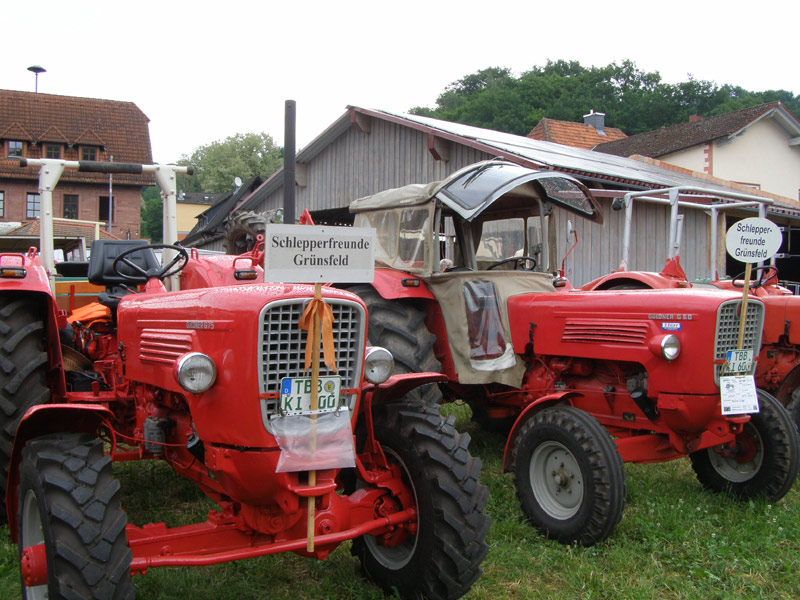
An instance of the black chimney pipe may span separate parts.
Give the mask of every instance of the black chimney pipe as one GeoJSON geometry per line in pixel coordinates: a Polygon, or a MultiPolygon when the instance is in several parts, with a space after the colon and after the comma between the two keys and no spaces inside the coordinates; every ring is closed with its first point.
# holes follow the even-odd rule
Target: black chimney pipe
{"type": "Polygon", "coordinates": [[[283,216],[283,222],[287,224],[296,224],[295,178],[296,164],[295,166],[296,153],[296,102],[288,99],[285,103],[285,124],[284,157],[283,202],[284,213],[283,216]]]}

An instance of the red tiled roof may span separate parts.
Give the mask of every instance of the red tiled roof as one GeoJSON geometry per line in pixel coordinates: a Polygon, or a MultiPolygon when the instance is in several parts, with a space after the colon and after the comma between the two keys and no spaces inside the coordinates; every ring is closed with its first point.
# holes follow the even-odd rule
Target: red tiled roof
{"type": "Polygon", "coordinates": [[[775,109],[781,109],[793,118],[797,120],[780,102],[771,102],[736,111],[679,124],[631,136],[621,140],[600,144],[594,149],[601,152],[622,156],[639,155],[653,157],[661,156],[734,134],[775,109]]]}
{"type": "MultiPolygon", "coordinates": [[[[16,140],[30,142],[24,153],[28,158],[42,158],[41,142],[59,142],[66,146],[93,145],[103,151],[98,160],[107,161],[112,155],[114,162],[152,164],[152,157],[147,116],[132,102],[55,95],[7,90],[0,90],[0,140],[16,140]]],[[[38,169],[32,167],[21,169],[10,161],[0,159],[0,177],[34,179],[38,178],[38,169]]],[[[62,180],[88,182],[102,182],[108,179],[107,175],[66,170],[62,180]]],[[[153,182],[152,175],[119,175],[114,176],[115,183],[138,185],[147,185],[153,182]]],[[[73,156],[63,156],[69,160],[78,160],[77,151],[73,156]]]]}
{"type": "Polygon", "coordinates": [[[610,141],[625,138],[626,134],[619,129],[611,127],[604,127],[605,135],[598,133],[595,127],[581,123],[556,120],[548,118],[543,118],[526,137],[538,140],[552,142],[579,148],[590,149],[599,144],[610,141]]]}

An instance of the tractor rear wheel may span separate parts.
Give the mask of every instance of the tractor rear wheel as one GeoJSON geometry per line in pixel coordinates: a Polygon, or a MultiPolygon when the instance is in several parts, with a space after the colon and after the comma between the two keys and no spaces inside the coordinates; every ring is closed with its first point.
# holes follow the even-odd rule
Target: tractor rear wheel
{"type": "Polygon", "coordinates": [[[270,220],[268,216],[264,214],[247,211],[248,212],[238,213],[230,217],[225,229],[225,233],[224,246],[227,254],[237,255],[252,250],[256,243],[257,236],[265,234],[266,225],[270,220]]]}
{"type": "Polygon", "coordinates": [[[399,544],[387,545],[383,536],[366,535],[353,540],[352,553],[360,559],[364,573],[388,593],[398,592],[401,598],[449,599],[462,597],[481,574],[480,564],[489,550],[484,540],[492,521],[483,511],[489,490],[478,482],[481,461],[471,456],[467,450],[469,435],[456,433],[453,416],[442,419],[435,406],[414,406],[393,404],[374,407],[375,437],[380,443],[389,463],[398,467],[417,512],[416,528],[399,544]]]}
{"type": "MultiPolygon", "coordinates": [[[[368,336],[370,344],[383,347],[390,351],[395,360],[395,373],[434,372],[441,372],[441,365],[434,352],[435,336],[428,331],[425,322],[425,313],[408,303],[400,300],[385,300],[372,286],[366,285],[351,286],[349,290],[361,297],[368,309],[368,336]]],[[[442,394],[437,383],[418,387],[405,396],[409,401],[420,401],[427,404],[442,404],[442,394]]]]}
{"type": "Polygon", "coordinates": [[[690,454],[690,459],[697,478],[705,489],[716,492],[725,492],[738,499],[745,500],[762,496],[771,501],[777,501],[787,493],[796,479],[800,465],[800,440],[795,422],[785,408],[768,392],[758,389],[759,412],[751,415],[750,421],[744,424],[742,432],[737,435],[736,442],[732,448],[719,447],[709,448],[690,454]]]}
{"type": "Polygon", "coordinates": [[[44,544],[47,569],[47,584],[27,587],[23,581],[23,598],[37,600],[45,598],[52,600],[83,598],[131,599],[135,596],[130,575],[131,552],[126,539],[126,517],[119,500],[119,484],[113,476],[110,456],[104,454],[102,441],[89,435],[68,433],[46,436],[29,441],[24,448],[20,472],[18,523],[20,559],[25,548],[44,544]]]}
{"type": "Polygon", "coordinates": [[[541,410],[526,422],[519,431],[512,452],[512,456],[517,494],[524,512],[533,525],[549,537],[564,543],[578,543],[588,546],[604,540],[613,532],[620,521],[625,504],[626,486],[622,460],[608,432],[595,418],[585,412],[570,406],[559,406],[541,410]]]}
{"type": "Polygon", "coordinates": [[[41,311],[30,296],[12,295],[0,295],[0,522],[6,521],[5,497],[8,475],[9,462],[17,427],[21,419],[29,408],[49,401],[49,390],[46,384],[47,355],[44,350],[44,323],[41,317],[41,311]]]}

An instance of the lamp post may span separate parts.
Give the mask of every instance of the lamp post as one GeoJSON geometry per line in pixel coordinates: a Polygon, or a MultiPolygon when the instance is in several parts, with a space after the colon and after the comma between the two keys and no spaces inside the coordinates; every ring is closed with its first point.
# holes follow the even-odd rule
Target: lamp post
{"type": "Polygon", "coordinates": [[[35,92],[38,93],[38,75],[41,73],[46,72],[46,69],[38,65],[34,65],[29,67],[28,66],[28,70],[35,73],[35,92]]]}

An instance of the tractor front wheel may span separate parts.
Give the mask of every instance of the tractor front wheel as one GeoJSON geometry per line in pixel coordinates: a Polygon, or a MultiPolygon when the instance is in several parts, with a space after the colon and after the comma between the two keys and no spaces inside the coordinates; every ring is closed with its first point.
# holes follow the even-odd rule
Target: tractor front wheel
{"type": "Polygon", "coordinates": [[[788,492],[796,478],[800,467],[800,438],[794,421],[786,409],[768,392],[758,389],[759,413],[752,414],[749,422],[745,423],[733,446],[709,448],[690,454],[690,461],[698,479],[705,489],[716,492],[725,492],[738,499],[745,500],[762,496],[771,501],[777,501],[788,492]]]}
{"type": "Polygon", "coordinates": [[[570,406],[545,408],[537,413],[524,424],[517,435],[512,454],[517,494],[524,512],[533,525],[549,537],[564,543],[578,543],[588,546],[606,539],[615,529],[621,518],[625,504],[626,486],[622,460],[608,432],[595,418],[585,412],[570,406]]]}
{"type": "Polygon", "coordinates": [[[34,405],[46,403],[51,398],[46,383],[47,356],[44,350],[44,322],[41,315],[43,311],[42,305],[28,295],[0,295],[0,522],[6,522],[5,502],[9,463],[17,427],[25,412],[34,405]]]}
{"type": "Polygon", "coordinates": [[[34,600],[46,598],[53,600],[80,598],[132,599],[134,595],[130,574],[131,552],[126,539],[126,518],[119,499],[119,484],[113,476],[110,456],[104,454],[102,442],[92,436],[68,433],[46,436],[29,441],[24,448],[20,472],[18,521],[20,561],[25,548],[44,544],[47,570],[47,584],[27,586],[23,580],[23,598],[34,600]]]}
{"type": "Polygon", "coordinates": [[[438,407],[419,405],[396,404],[374,407],[375,438],[380,442],[388,462],[398,468],[408,492],[408,499],[416,504],[417,524],[400,543],[383,536],[366,535],[353,540],[352,553],[360,559],[364,573],[388,593],[397,592],[403,598],[451,599],[461,597],[481,574],[480,564],[489,550],[484,538],[490,526],[490,519],[483,510],[488,494],[487,488],[479,483],[480,460],[471,456],[467,450],[469,435],[456,433],[453,416],[445,420],[438,414],[438,407]]]}

